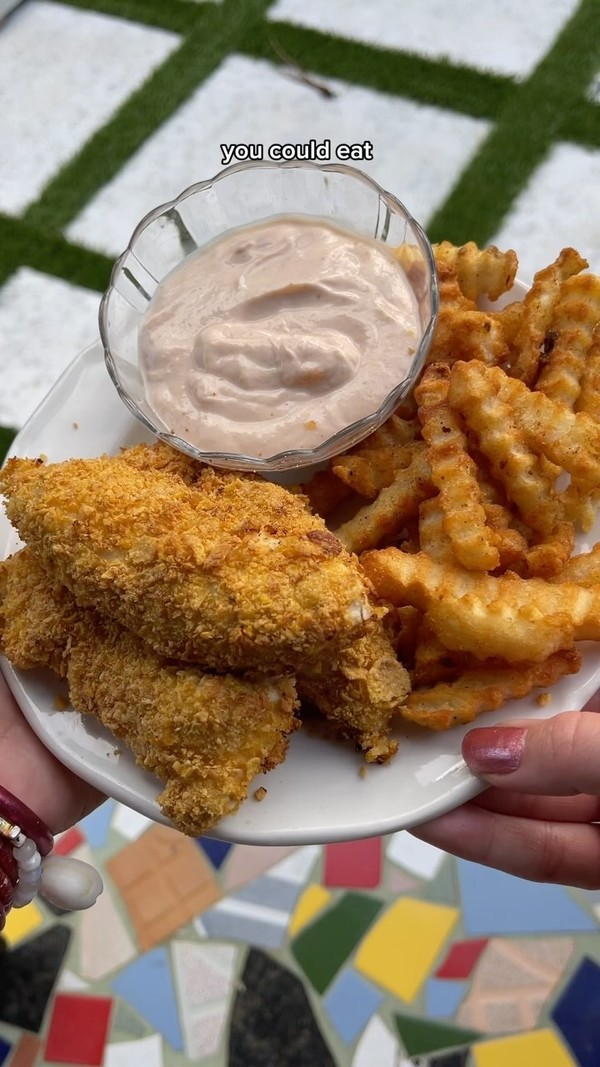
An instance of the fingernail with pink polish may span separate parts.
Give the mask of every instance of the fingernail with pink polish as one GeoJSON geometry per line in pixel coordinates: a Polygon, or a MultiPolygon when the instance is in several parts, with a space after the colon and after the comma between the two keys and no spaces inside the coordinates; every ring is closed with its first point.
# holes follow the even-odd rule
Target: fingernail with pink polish
{"type": "Polygon", "coordinates": [[[465,737],[462,746],[462,755],[472,771],[477,774],[500,774],[514,772],[521,764],[524,749],[526,729],[519,727],[502,726],[472,729],[465,737]]]}

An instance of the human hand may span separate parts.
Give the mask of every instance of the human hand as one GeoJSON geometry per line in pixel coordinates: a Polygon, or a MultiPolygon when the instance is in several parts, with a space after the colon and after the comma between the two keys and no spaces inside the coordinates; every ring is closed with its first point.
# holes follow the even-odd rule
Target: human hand
{"type": "Polygon", "coordinates": [[[55,758],[34,733],[12,696],[4,679],[0,673],[0,784],[32,809],[54,834],[71,826],[101,803],[105,799],[103,795],[72,773],[55,758]]]}
{"type": "Polygon", "coordinates": [[[547,720],[518,720],[500,727],[483,727],[470,730],[463,740],[462,754],[473,772],[491,787],[468,803],[410,831],[417,837],[457,856],[530,880],[557,883],[589,889],[600,888],[600,719],[600,694],[596,694],[582,712],[565,712],[547,720]]]}

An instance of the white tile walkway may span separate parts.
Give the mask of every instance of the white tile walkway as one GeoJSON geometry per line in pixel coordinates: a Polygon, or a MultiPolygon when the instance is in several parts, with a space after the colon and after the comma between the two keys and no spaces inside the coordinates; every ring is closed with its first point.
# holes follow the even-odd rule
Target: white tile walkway
{"type": "Polygon", "coordinates": [[[339,95],[325,102],[315,90],[287,78],[271,63],[233,55],[214,73],[155,135],[151,137],[116,177],[106,185],[67,229],[67,237],[110,254],[120,253],[136,224],[149,209],[179,193],[188,184],[210,177],[222,167],[221,143],[259,143],[266,147],[274,143],[306,143],[312,138],[331,140],[332,144],[372,141],[374,162],[359,165],[404,201],[412,213],[424,222],[444,199],[488,130],[485,122],[339,82],[329,82],[339,95]]]}
{"type": "Polygon", "coordinates": [[[92,12],[81,11],[44,0],[30,0],[9,19],[0,34],[0,210],[13,214],[21,213],[40,193],[46,184],[98,128],[104,125],[114,112],[180,42],[176,35],[92,12]]]}
{"type": "Polygon", "coordinates": [[[294,0],[279,0],[268,12],[271,19],[284,20],[388,48],[410,51],[435,59],[448,58],[454,62],[519,78],[526,77],[550,47],[558,32],[577,6],[577,0],[479,0],[401,0],[380,0],[375,4],[356,0],[294,0]]]}
{"type": "Polygon", "coordinates": [[[3,379],[0,394],[0,425],[19,428],[44,397],[61,373],[82,349],[95,340],[98,334],[97,319],[100,294],[26,268],[20,268],[0,290],[0,371],[3,379]]]}
{"type": "Polygon", "coordinates": [[[600,151],[587,150],[573,145],[559,144],[554,147],[548,158],[533,175],[527,187],[517,199],[493,241],[501,248],[514,247],[519,256],[519,276],[525,281],[530,281],[535,271],[551,262],[565,245],[573,246],[589,260],[592,271],[600,274],[600,151]]]}

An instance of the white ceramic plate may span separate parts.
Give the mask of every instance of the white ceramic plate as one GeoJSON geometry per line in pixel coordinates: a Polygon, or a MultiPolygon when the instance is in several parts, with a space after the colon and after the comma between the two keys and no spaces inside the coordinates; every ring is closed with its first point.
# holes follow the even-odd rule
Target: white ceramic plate
{"type": "MultiPolygon", "coordinates": [[[[400,732],[401,752],[389,766],[368,768],[365,778],[358,775],[363,763],[350,744],[328,741],[301,731],[292,738],[286,763],[256,781],[238,814],[224,820],[212,835],[228,841],[267,845],[321,843],[388,833],[417,824],[454,807],[474,796],[482,788],[461,759],[461,741],[467,727],[439,733],[408,727],[400,732]],[[267,797],[259,804],[251,795],[259,784],[267,787],[267,797]]],[[[81,354],[65,372],[13,443],[11,455],[34,457],[44,453],[50,462],[114,452],[145,439],[142,429],[119,400],[106,371],[99,341],[81,354]]],[[[137,767],[131,753],[93,718],[70,710],[57,712],[54,705],[61,684],[46,671],[19,672],[3,661],[3,669],[13,693],[34,730],[63,763],[110,796],[157,821],[166,822],[155,800],[161,785],[155,777],[137,767]]],[[[600,647],[585,647],[583,667],[578,675],[562,679],[552,690],[551,704],[541,709],[532,698],[506,704],[500,711],[485,716],[486,725],[496,724],[518,716],[545,718],[565,708],[580,710],[600,684],[600,647]]],[[[18,537],[0,511],[0,559],[19,548],[18,537]]],[[[600,536],[600,521],[588,536],[578,540],[578,550],[587,550],[600,536]]]]}

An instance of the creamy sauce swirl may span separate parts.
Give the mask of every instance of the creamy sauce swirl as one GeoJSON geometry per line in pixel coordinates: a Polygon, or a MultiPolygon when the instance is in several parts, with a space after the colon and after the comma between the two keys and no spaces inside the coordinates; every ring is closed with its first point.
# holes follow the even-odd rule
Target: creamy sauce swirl
{"type": "Polygon", "coordinates": [[[386,396],[405,376],[421,336],[417,303],[405,274],[391,252],[380,243],[309,218],[284,217],[229,232],[184,260],[160,285],[143,318],[139,333],[139,359],[149,404],[171,432],[205,451],[238,453],[259,459],[289,449],[313,448],[353,422],[376,411],[386,396]]]}

